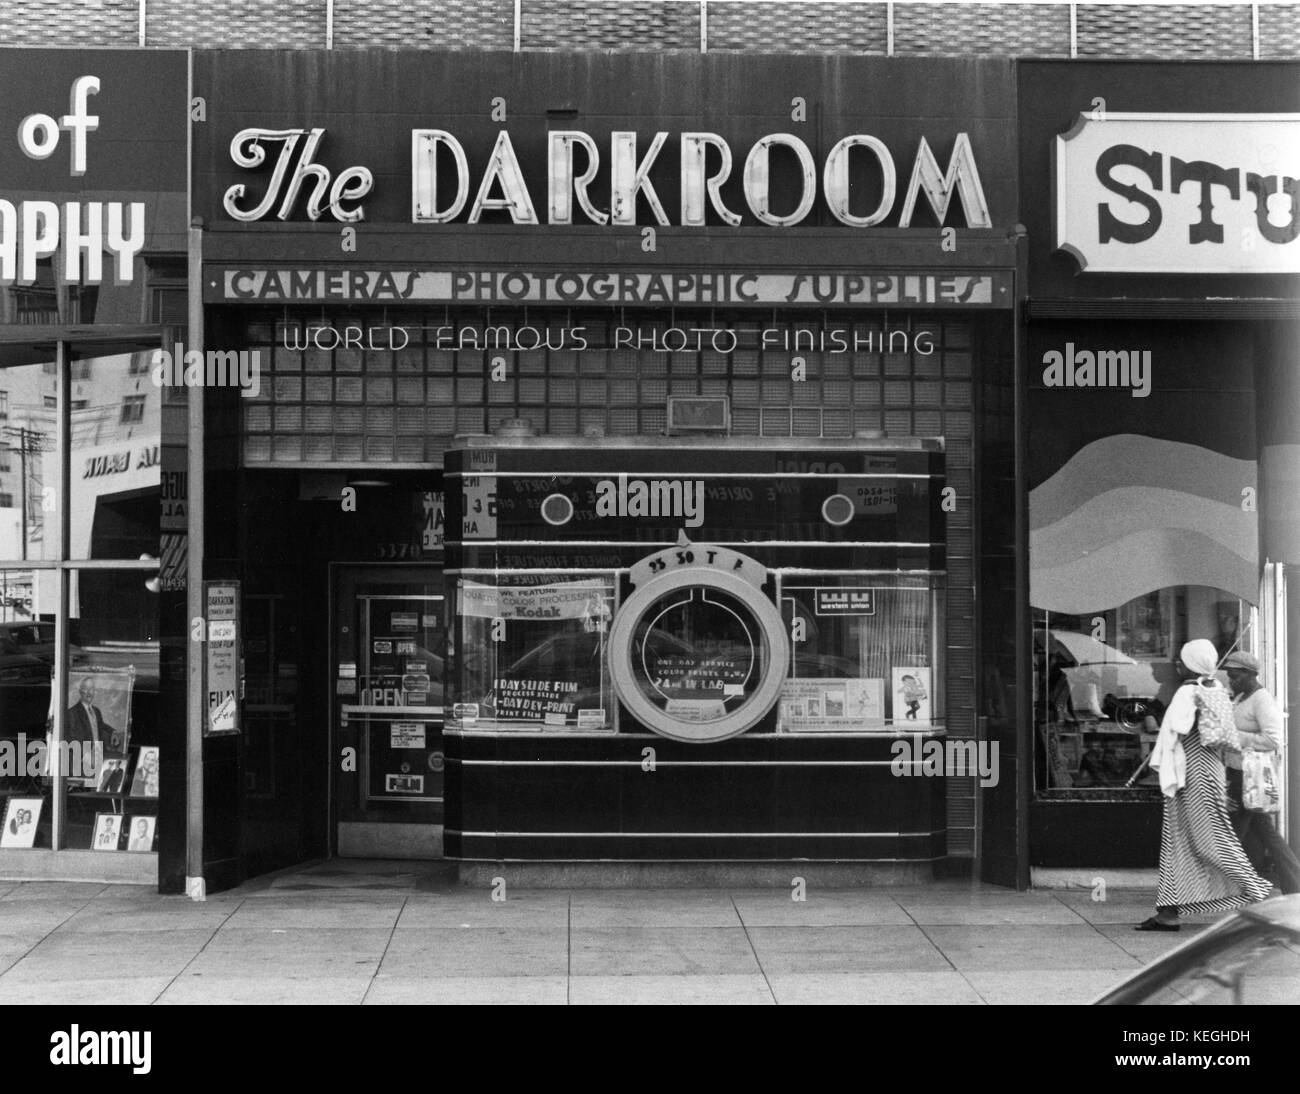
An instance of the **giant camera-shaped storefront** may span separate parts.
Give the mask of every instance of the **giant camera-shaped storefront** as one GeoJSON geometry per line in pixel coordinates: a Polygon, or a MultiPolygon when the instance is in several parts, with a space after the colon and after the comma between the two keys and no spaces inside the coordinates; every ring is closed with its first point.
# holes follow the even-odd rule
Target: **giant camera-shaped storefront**
{"type": "Polygon", "coordinates": [[[454,601],[447,737],[446,854],[462,860],[821,860],[929,862],[945,855],[944,779],[901,777],[893,742],[943,736],[945,683],[943,457],[941,441],[912,439],[818,441],[816,448],[762,438],[471,438],[447,454],[447,574],[454,601]]]}

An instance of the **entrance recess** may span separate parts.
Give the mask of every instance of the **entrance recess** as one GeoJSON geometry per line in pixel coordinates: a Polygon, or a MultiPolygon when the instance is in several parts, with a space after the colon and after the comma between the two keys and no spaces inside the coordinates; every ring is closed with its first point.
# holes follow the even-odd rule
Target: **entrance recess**
{"type": "Polygon", "coordinates": [[[444,753],[442,743],[446,641],[446,610],[442,573],[427,566],[339,566],[331,567],[331,642],[333,795],[336,853],[343,857],[440,859],[442,847],[444,753]]]}

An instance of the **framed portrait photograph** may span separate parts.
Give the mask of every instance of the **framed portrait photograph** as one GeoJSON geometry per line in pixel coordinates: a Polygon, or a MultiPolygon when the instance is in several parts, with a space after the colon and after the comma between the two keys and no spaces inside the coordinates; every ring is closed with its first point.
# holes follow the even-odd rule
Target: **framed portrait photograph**
{"type": "Polygon", "coordinates": [[[135,672],[134,667],[118,668],[99,668],[92,666],[82,666],[69,671],[64,735],[66,741],[101,745],[102,757],[125,760],[128,755],[131,723],[132,697],[135,672]]]}
{"type": "Polygon", "coordinates": [[[139,750],[135,771],[130,790],[130,796],[134,798],[157,798],[159,783],[159,763],[160,749],[156,746],[142,746],[139,750]]]}
{"type": "Polygon", "coordinates": [[[118,794],[123,792],[126,772],[126,759],[110,758],[104,760],[101,764],[96,781],[96,788],[100,793],[118,794]]]}
{"type": "Polygon", "coordinates": [[[33,848],[44,799],[39,797],[10,797],[7,802],[2,831],[0,831],[0,847],[9,848],[33,848]]]}
{"type": "Polygon", "coordinates": [[[119,845],[123,818],[121,814],[105,814],[101,813],[96,815],[91,845],[91,849],[97,851],[116,851],[119,845]]]}
{"type": "Polygon", "coordinates": [[[128,845],[127,852],[149,852],[153,850],[157,817],[151,816],[134,815],[127,818],[128,845]]]}

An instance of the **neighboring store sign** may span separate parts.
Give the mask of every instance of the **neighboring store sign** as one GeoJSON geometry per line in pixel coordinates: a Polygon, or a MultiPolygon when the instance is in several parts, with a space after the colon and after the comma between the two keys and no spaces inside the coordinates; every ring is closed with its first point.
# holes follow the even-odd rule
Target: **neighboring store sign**
{"type": "Polygon", "coordinates": [[[1010,274],[1004,273],[970,274],[941,271],[918,273],[864,271],[764,273],[753,271],[702,272],[694,269],[649,272],[508,270],[434,270],[409,268],[325,267],[225,267],[210,269],[205,279],[205,301],[307,302],[582,303],[609,305],[645,305],[668,304],[714,306],[725,304],[813,305],[850,304],[861,307],[923,306],[929,308],[1011,307],[1010,274]]]}
{"type": "MultiPolygon", "coordinates": [[[[0,67],[0,286],[45,284],[52,266],[52,284],[98,286],[107,298],[124,296],[123,286],[139,281],[142,253],[184,242],[187,104],[185,51],[5,49],[0,67]]],[[[77,306],[58,305],[69,321],[94,322],[95,304],[77,297],[77,306]]],[[[9,315],[0,293],[0,322],[28,322],[21,299],[15,298],[16,315],[9,315]]]]}
{"type": "Polygon", "coordinates": [[[1284,274],[1300,272],[1300,114],[1260,114],[1256,115],[1107,113],[1099,117],[1080,115],[1077,125],[1054,141],[1055,246],[1072,254],[1087,272],[1284,274]]]}
{"type": "Polygon", "coordinates": [[[134,470],[145,470],[157,467],[160,461],[159,455],[160,446],[156,444],[147,444],[133,450],[128,447],[102,454],[84,457],[82,478],[87,479],[115,475],[134,470]]]}
{"type": "Polygon", "coordinates": [[[207,700],[204,736],[234,734],[240,731],[239,706],[239,584],[235,582],[204,582],[206,628],[205,641],[205,672],[204,687],[207,700]]]}
{"type": "Polygon", "coordinates": [[[188,506],[188,474],[183,471],[161,471],[161,505],[160,526],[162,531],[182,533],[188,530],[187,510],[188,506]]]}

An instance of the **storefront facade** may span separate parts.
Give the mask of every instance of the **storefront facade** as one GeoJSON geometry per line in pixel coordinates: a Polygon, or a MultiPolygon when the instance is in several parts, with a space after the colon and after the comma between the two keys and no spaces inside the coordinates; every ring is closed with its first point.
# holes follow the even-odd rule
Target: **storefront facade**
{"type": "Polygon", "coordinates": [[[1295,708],[1297,672],[1289,646],[1285,578],[1297,559],[1297,332],[1298,125],[1294,67],[1278,65],[1024,64],[1020,68],[1022,196],[1029,237],[1028,328],[1025,354],[1029,584],[1034,665],[1030,863],[1041,878],[1058,869],[1154,867],[1159,855],[1161,797],[1145,760],[1154,739],[1143,717],[1159,717],[1179,682],[1174,661],[1184,641],[1208,637],[1225,656],[1234,645],[1260,655],[1264,684],[1295,708]]]}
{"type": "Polygon", "coordinates": [[[1014,768],[1014,595],[1013,416],[1016,277],[1013,66],[1008,62],[694,56],[314,54],[195,54],[195,208],[201,252],[203,348],[245,354],[259,381],[204,389],[205,578],[239,583],[247,678],[240,736],[203,740],[204,868],[210,885],[316,854],[450,857],[471,875],[489,862],[785,863],[800,858],[913,878],[983,864],[1014,885],[1014,768]],[[677,591],[700,606],[634,625],[640,575],[663,550],[736,559],[758,582],[715,590],[698,562],[677,591]],[[970,766],[950,774],[922,762],[925,743],[970,742],[970,766]],[[1005,735],[998,775],[980,777],[974,744],[1005,735]],[[897,772],[895,741],[915,748],[917,778],[897,772]],[[530,608],[558,612],[549,630],[530,608]]]}
{"type": "Polygon", "coordinates": [[[162,713],[159,558],[160,480],[164,415],[162,393],[150,378],[152,351],[167,338],[169,286],[185,253],[187,56],[180,51],[5,50],[0,57],[0,126],[8,143],[0,177],[0,561],[5,593],[0,612],[0,763],[0,874],[9,878],[65,877],[158,884],[161,846],[184,847],[185,828],[159,823],[160,802],[181,767],[183,738],[166,740],[162,713]]]}
{"type": "MultiPolygon", "coordinates": [[[[1065,871],[1152,868],[1158,856],[1160,797],[1142,767],[1182,641],[1199,636],[1261,653],[1267,686],[1296,705],[1294,565],[1300,560],[1295,143],[1293,68],[1271,64],[1182,66],[840,57],[261,51],[150,53],[176,112],[142,105],[157,89],[130,54],[39,54],[124,92],[88,137],[152,141],[147,177],[74,175],[32,156],[5,186],[0,239],[21,241],[24,207],[60,194],[145,203],[147,236],[124,283],[36,271],[1,288],[8,457],[0,455],[5,739],[70,740],[79,702],[109,731],[108,751],[81,780],[18,770],[5,783],[5,875],[142,879],[194,895],[317,856],[448,858],[466,880],[662,875],[906,880],[957,872],[1016,887],[1065,871]],[[184,103],[191,117],[190,230],[185,229],[184,103]],[[80,701],[86,680],[111,704],[80,701]]],[[[9,129],[42,108],[25,78],[9,129]]]]}

